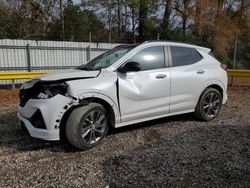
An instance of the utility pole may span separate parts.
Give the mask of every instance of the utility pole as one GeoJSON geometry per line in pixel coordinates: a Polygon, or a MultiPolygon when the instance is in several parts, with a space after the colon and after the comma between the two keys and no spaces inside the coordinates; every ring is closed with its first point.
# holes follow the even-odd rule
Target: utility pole
{"type": "Polygon", "coordinates": [[[61,34],[61,38],[63,41],[65,37],[64,24],[64,12],[63,1],[65,0],[60,0],[60,9],[61,23],[61,31],[62,29],[61,34]]]}
{"type": "Polygon", "coordinates": [[[236,36],[234,48],[234,52],[233,63],[233,69],[237,68],[236,67],[236,61],[237,49],[237,45],[238,41],[237,36],[236,36]]]}
{"type": "Polygon", "coordinates": [[[108,3],[108,23],[109,27],[108,40],[109,44],[111,41],[111,1],[109,0],[108,3]]]}
{"type": "Polygon", "coordinates": [[[117,12],[118,16],[118,23],[117,21],[118,27],[118,34],[117,39],[118,37],[118,42],[120,42],[121,34],[121,7],[120,3],[121,5],[120,0],[117,0],[117,10],[118,14],[117,12]]]}
{"type": "MultiPolygon", "coordinates": [[[[238,39],[236,35],[236,37],[234,46],[234,50],[233,63],[233,69],[237,68],[236,67],[236,59],[237,51],[237,47],[238,39]]],[[[233,77],[231,77],[231,85],[233,85],[233,77]]]]}
{"type": "Polygon", "coordinates": [[[135,9],[133,3],[132,5],[132,11],[131,9],[132,17],[132,25],[133,37],[133,41],[135,45],[136,42],[135,28],[135,9]]]}
{"type": "Polygon", "coordinates": [[[92,40],[92,34],[90,30],[89,35],[89,46],[91,44],[92,40]]]}

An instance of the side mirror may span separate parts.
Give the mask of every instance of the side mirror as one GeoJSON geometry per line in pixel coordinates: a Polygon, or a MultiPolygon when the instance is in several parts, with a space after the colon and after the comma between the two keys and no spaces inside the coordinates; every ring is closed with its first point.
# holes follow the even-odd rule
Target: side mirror
{"type": "Polygon", "coordinates": [[[129,72],[136,72],[141,70],[141,65],[139,63],[135,62],[128,62],[122,66],[118,68],[118,72],[124,73],[129,72]]]}

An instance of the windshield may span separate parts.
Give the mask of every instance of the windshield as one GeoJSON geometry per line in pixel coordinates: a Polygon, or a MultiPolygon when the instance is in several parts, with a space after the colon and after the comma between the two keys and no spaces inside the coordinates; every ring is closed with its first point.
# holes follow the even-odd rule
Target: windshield
{"type": "Polygon", "coordinates": [[[79,67],[78,68],[78,69],[85,70],[98,70],[106,68],[110,66],[123,56],[129,51],[135,47],[137,45],[122,45],[114,48],[98,56],[92,60],[90,61],[86,64],[79,67]]]}

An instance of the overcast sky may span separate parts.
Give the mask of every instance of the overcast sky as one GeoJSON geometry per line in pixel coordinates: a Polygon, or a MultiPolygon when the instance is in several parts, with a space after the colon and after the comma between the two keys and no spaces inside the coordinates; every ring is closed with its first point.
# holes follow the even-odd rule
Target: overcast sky
{"type": "Polygon", "coordinates": [[[80,3],[81,0],[72,0],[76,3],[80,3]]]}

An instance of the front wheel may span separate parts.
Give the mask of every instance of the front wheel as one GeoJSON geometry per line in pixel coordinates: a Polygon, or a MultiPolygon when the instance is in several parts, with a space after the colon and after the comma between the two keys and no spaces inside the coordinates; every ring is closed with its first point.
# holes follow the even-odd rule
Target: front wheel
{"type": "Polygon", "coordinates": [[[217,117],[220,111],[222,103],[222,97],[220,93],[217,89],[211,88],[207,88],[202,94],[198,102],[196,107],[195,112],[196,117],[200,119],[205,121],[209,121],[217,117]]]}
{"type": "Polygon", "coordinates": [[[74,146],[79,149],[83,150],[87,150],[92,148],[99,144],[106,135],[108,130],[108,118],[107,113],[104,107],[101,105],[97,103],[91,103],[88,105],[79,107],[73,110],[68,119],[66,125],[66,136],[69,142],[74,146]]]}

